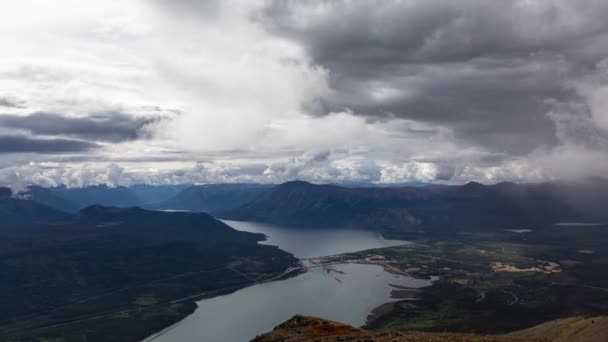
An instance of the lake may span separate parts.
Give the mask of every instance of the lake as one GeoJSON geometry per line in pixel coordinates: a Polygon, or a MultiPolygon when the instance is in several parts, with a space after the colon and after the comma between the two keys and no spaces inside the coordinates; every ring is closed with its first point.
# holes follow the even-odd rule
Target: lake
{"type": "MultiPolygon", "coordinates": [[[[430,285],[430,281],[392,274],[384,271],[381,266],[357,264],[331,265],[335,271],[329,271],[323,268],[312,268],[307,272],[289,279],[256,285],[242,289],[230,294],[199,301],[197,310],[187,318],[161,333],[148,339],[155,342],[248,341],[257,335],[271,330],[275,326],[296,314],[313,315],[357,326],[364,325],[368,314],[373,308],[393,300],[390,296],[392,285],[411,287],[422,287],[430,285]]],[[[404,241],[386,240],[380,235],[369,231],[350,229],[295,229],[248,222],[223,221],[236,229],[264,234],[269,238],[261,243],[275,245],[299,258],[330,255],[409,243],[404,241]]]]}
{"type": "Polygon", "coordinates": [[[357,229],[348,229],[314,228],[310,229],[304,228],[288,228],[258,223],[249,222],[224,220],[225,223],[238,230],[265,234],[268,239],[260,243],[278,246],[283,250],[288,252],[299,258],[306,258],[339,254],[359,251],[368,249],[386,247],[410,243],[406,241],[390,240],[384,239],[380,233],[357,229]]]}

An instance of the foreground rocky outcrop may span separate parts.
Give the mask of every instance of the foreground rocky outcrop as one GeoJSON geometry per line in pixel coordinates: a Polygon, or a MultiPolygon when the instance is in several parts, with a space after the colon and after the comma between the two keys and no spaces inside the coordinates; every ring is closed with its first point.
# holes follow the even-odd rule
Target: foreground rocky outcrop
{"type": "Polygon", "coordinates": [[[290,342],[311,341],[318,342],[351,341],[382,342],[388,341],[419,342],[463,342],[467,341],[486,342],[505,342],[546,341],[545,339],[525,336],[487,335],[483,335],[452,333],[414,332],[373,332],[352,327],[348,325],[314,317],[296,315],[289,320],[279,325],[271,332],[256,337],[253,342],[290,342]]]}
{"type": "Polygon", "coordinates": [[[608,341],[608,317],[594,317],[590,318],[578,317],[565,318],[544,323],[534,327],[504,335],[486,335],[440,332],[418,332],[414,331],[402,332],[395,331],[383,332],[374,332],[319,318],[297,315],[289,320],[275,327],[273,331],[256,337],[252,342],[292,342],[311,341],[315,342],[352,341],[379,342],[391,341],[408,342],[466,342],[470,341],[481,342],[579,342],[595,342],[608,341]]]}

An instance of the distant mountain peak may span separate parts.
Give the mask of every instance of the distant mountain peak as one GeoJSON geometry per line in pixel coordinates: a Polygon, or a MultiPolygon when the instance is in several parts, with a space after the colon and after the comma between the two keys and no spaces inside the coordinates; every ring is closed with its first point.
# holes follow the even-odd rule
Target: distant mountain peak
{"type": "Polygon", "coordinates": [[[470,181],[464,185],[464,187],[471,188],[483,188],[487,187],[485,185],[475,181],[470,181]]]}
{"type": "Polygon", "coordinates": [[[294,186],[312,186],[313,184],[309,182],[300,180],[295,180],[293,181],[289,181],[281,184],[281,186],[287,186],[285,187],[294,186]]]}

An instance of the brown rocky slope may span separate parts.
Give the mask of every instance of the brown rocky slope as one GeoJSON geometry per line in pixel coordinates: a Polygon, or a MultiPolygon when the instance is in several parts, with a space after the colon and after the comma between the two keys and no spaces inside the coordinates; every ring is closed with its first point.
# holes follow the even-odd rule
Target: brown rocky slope
{"type": "Polygon", "coordinates": [[[390,341],[411,342],[466,342],[470,341],[481,342],[559,342],[564,341],[583,342],[608,341],[608,317],[585,318],[570,318],[548,322],[532,328],[505,335],[485,335],[454,333],[416,332],[412,331],[404,332],[372,332],[336,322],[314,317],[296,315],[289,320],[275,327],[273,331],[256,337],[252,342],[299,342],[303,341],[324,342],[345,341],[386,342],[390,341]]]}

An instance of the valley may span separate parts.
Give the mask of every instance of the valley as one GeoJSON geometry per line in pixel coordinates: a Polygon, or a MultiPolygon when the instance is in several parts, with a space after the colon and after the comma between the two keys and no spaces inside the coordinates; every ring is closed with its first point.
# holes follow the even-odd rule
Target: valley
{"type": "Polygon", "coordinates": [[[86,0],[0,0],[0,329],[1,342],[608,342],[608,0],[307,0],[86,0]]]}
{"type": "Polygon", "coordinates": [[[238,230],[265,234],[267,239],[259,243],[276,245],[302,259],[302,273],[292,278],[251,286],[226,295],[201,300],[197,302],[197,310],[190,316],[161,333],[152,337],[146,341],[162,342],[179,341],[189,342],[202,341],[247,341],[296,314],[303,313],[322,316],[359,326],[364,324],[370,311],[374,308],[388,301],[392,301],[391,292],[397,286],[418,287],[429,286],[432,281],[401,275],[395,275],[385,271],[379,266],[354,263],[339,263],[326,267],[314,264],[312,256],[361,251],[365,249],[403,245],[407,241],[385,240],[378,233],[354,229],[297,229],[250,222],[224,221],[238,230]],[[233,326],[235,321],[241,322],[237,327],[233,326]]]}
{"type": "MultiPolygon", "coordinates": [[[[149,342],[249,340],[297,314],[318,316],[383,333],[401,331],[503,334],[564,317],[608,315],[608,281],[606,277],[608,232],[600,210],[573,205],[571,194],[556,191],[563,185],[479,185],[403,188],[351,188],[294,181],[277,186],[229,185],[137,189],[150,198],[166,198],[158,211],[135,208],[127,197],[126,208],[95,205],[69,213],[25,197],[15,197],[8,191],[0,192],[0,216],[5,224],[1,232],[0,273],[12,282],[2,282],[0,336],[8,341],[135,341],[148,337],[149,342]],[[224,221],[202,212],[209,210],[224,221]],[[234,319],[245,322],[234,328],[234,319]],[[244,203],[232,200],[241,196],[244,203]]],[[[73,190],[61,189],[38,191],[36,196],[53,205],[80,198],[85,201],[116,197],[129,190],[98,187],[73,190]]],[[[603,192],[588,198],[601,199],[603,192]]]]}

